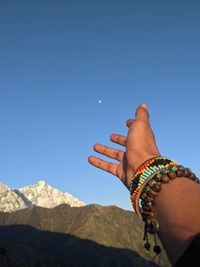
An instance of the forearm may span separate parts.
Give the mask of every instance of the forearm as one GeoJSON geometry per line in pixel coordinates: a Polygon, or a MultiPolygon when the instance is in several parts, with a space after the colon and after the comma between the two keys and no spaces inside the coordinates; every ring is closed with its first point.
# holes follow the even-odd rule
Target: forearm
{"type": "Polygon", "coordinates": [[[161,190],[155,199],[155,214],[160,226],[159,231],[159,236],[162,243],[172,263],[175,264],[190,243],[193,238],[200,230],[200,186],[192,181],[186,178],[177,178],[164,185],[163,183],[161,190]]]}

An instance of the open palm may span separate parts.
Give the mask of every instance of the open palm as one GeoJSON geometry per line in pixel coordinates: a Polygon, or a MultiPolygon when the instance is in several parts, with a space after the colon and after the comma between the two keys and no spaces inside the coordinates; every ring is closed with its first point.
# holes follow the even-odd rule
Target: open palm
{"type": "Polygon", "coordinates": [[[110,138],[111,141],[123,146],[127,149],[124,151],[108,147],[100,144],[94,144],[94,150],[99,153],[106,156],[119,162],[118,164],[111,162],[106,161],[94,156],[89,156],[88,161],[94,166],[110,173],[116,176],[123,182],[125,186],[129,189],[130,183],[134,173],[141,164],[146,160],[153,157],[160,156],[159,150],[156,145],[155,138],[149,122],[149,116],[146,104],[141,104],[137,109],[135,115],[135,119],[130,119],[127,121],[127,125],[129,128],[127,136],[123,136],[118,134],[112,134],[110,138]]]}

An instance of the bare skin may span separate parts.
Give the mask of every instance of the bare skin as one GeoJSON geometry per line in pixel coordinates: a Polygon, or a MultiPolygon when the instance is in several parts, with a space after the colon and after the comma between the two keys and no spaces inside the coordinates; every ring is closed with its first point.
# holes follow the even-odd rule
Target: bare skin
{"type": "Polygon", "coordinates": [[[121,150],[115,149],[99,144],[94,144],[94,150],[99,153],[104,155],[112,159],[119,161],[119,164],[115,164],[111,162],[108,162],[94,156],[90,156],[88,160],[93,165],[118,177],[124,184],[129,190],[130,183],[134,173],[139,166],[146,160],[153,157],[159,156],[160,154],[156,145],[154,135],[151,129],[149,121],[149,117],[146,104],[142,104],[145,106],[139,106],[135,114],[135,119],[130,119],[126,122],[129,129],[127,137],[116,134],[112,134],[110,138],[112,142],[116,143],[125,147],[126,147],[126,152],[121,150]]]}
{"type": "MultiPolygon", "coordinates": [[[[172,263],[175,264],[196,234],[200,231],[200,186],[188,179],[181,177],[183,178],[172,180],[169,184],[163,185],[161,191],[156,198],[155,205],[155,213],[160,226],[159,232],[159,236],[172,263]]],[[[160,153],[156,145],[154,134],[150,126],[148,108],[146,104],[142,104],[137,109],[135,115],[135,119],[130,119],[126,122],[129,129],[127,136],[122,136],[118,134],[112,134],[110,138],[112,142],[116,143],[125,147],[127,151],[112,148],[99,144],[94,144],[94,150],[99,153],[113,159],[117,160],[119,164],[112,163],[93,156],[88,157],[88,161],[94,166],[110,173],[118,177],[129,190],[131,179],[139,166],[146,160],[153,157],[160,156],[160,153]]]]}

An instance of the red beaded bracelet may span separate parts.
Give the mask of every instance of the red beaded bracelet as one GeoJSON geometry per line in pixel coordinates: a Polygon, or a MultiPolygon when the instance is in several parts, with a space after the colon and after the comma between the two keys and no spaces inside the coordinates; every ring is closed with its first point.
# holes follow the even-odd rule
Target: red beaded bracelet
{"type": "Polygon", "coordinates": [[[134,209],[139,217],[141,218],[141,216],[139,206],[139,197],[143,188],[147,182],[151,177],[153,175],[166,167],[175,166],[179,165],[178,164],[172,160],[165,157],[156,157],[149,159],[146,161],[141,165],[139,167],[136,171],[131,181],[130,188],[131,201],[134,209]]]}

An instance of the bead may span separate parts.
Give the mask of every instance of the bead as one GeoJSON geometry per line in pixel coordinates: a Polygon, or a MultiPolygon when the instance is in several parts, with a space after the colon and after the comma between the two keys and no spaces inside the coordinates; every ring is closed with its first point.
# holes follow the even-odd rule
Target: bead
{"type": "Polygon", "coordinates": [[[183,169],[182,171],[182,175],[185,177],[189,177],[190,176],[190,172],[186,169],[183,169]]]}
{"type": "Polygon", "coordinates": [[[155,245],[153,249],[153,251],[156,253],[154,254],[158,254],[157,255],[161,253],[161,248],[159,247],[161,246],[155,245]]]}
{"type": "Polygon", "coordinates": [[[180,165],[177,167],[180,169],[184,169],[184,166],[180,165]]]}
{"type": "Polygon", "coordinates": [[[189,172],[191,172],[193,171],[189,168],[183,168],[189,172]]]}
{"type": "Polygon", "coordinates": [[[147,217],[146,221],[145,222],[145,229],[150,229],[150,228],[154,230],[154,232],[158,232],[159,226],[159,225],[156,219],[152,217],[147,217]]]}
{"type": "Polygon", "coordinates": [[[147,196],[147,193],[143,192],[140,197],[143,201],[147,196]]]}
{"type": "Polygon", "coordinates": [[[149,217],[149,215],[144,213],[146,211],[143,211],[142,216],[143,221],[145,222],[149,217]]]}
{"type": "Polygon", "coordinates": [[[154,198],[153,200],[153,197],[146,196],[145,200],[144,198],[145,203],[151,201],[149,202],[153,202],[154,198]]]}
{"type": "Polygon", "coordinates": [[[190,173],[190,174],[189,178],[193,180],[197,179],[196,178],[195,174],[194,173],[190,173]]]}
{"type": "Polygon", "coordinates": [[[160,171],[161,175],[168,173],[168,170],[164,168],[165,169],[163,169],[160,171]]]}
{"type": "Polygon", "coordinates": [[[149,174],[152,174],[154,172],[150,169],[149,168],[146,172],[149,174]]]}
{"type": "Polygon", "coordinates": [[[150,186],[146,185],[143,190],[145,193],[148,193],[150,190],[151,189],[150,186]]]}
{"type": "Polygon", "coordinates": [[[148,192],[147,196],[151,198],[153,198],[155,195],[151,192],[152,190],[148,192]]]}
{"type": "Polygon", "coordinates": [[[152,208],[148,206],[144,206],[143,211],[146,212],[151,212],[152,210],[152,208]]]}
{"type": "Polygon", "coordinates": [[[181,177],[182,175],[182,170],[178,169],[176,172],[177,177],[181,177]]]}
{"type": "Polygon", "coordinates": [[[151,197],[155,197],[157,195],[157,191],[156,193],[155,191],[151,189],[148,193],[148,196],[151,197]]]}
{"type": "Polygon", "coordinates": [[[153,207],[153,206],[152,202],[151,202],[144,203],[147,205],[144,205],[152,209],[153,207]]]}
{"type": "Polygon", "coordinates": [[[145,173],[142,173],[141,176],[145,178],[147,178],[149,175],[145,173]]]}
{"type": "Polygon", "coordinates": [[[162,175],[159,173],[158,173],[153,176],[155,177],[153,177],[155,181],[159,182],[161,179],[162,175]]]}
{"type": "Polygon", "coordinates": [[[155,183],[156,185],[156,181],[152,179],[152,180],[148,182],[148,184],[151,188],[155,183]]]}
{"type": "Polygon", "coordinates": [[[148,225],[151,225],[151,217],[148,217],[145,222],[147,226],[148,225]]]}
{"type": "Polygon", "coordinates": [[[152,212],[144,211],[144,214],[148,215],[148,217],[154,217],[156,215],[152,212]]]}
{"type": "Polygon", "coordinates": [[[174,172],[169,172],[168,175],[171,180],[176,178],[176,173],[174,172]]]}
{"type": "Polygon", "coordinates": [[[195,177],[191,179],[193,181],[198,183],[197,180],[198,179],[195,175],[195,177]]]}
{"type": "Polygon", "coordinates": [[[170,166],[169,168],[169,172],[175,172],[178,168],[175,166],[170,166]]]}
{"type": "Polygon", "coordinates": [[[162,176],[161,179],[163,183],[168,183],[169,182],[169,178],[167,174],[166,174],[162,176]]]}
{"type": "Polygon", "coordinates": [[[146,248],[144,249],[150,250],[150,244],[149,243],[145,243],[144,247],[146,248]]]}
{"type": "Polygon", "coordinates": [[[152,190],[156,192],[159,192],[161,190],[161,186],[156,184],[152,186],[152,190]]]}

